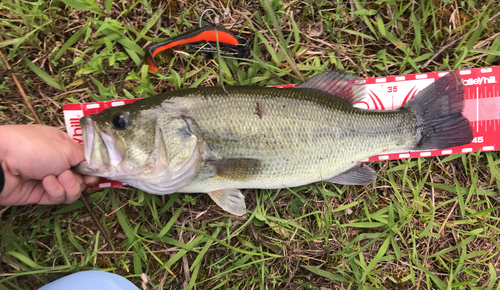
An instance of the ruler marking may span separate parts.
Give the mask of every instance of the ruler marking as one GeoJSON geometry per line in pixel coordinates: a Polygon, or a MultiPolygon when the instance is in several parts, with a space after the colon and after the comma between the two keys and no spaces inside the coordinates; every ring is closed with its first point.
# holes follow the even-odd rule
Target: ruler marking
{"type": "MultiPolygon", "coordinates": [[[[484,94],[483,98],[487,98],[488,96],[486,88],[486,86],[484,86],[484,94]]],[[[484,126],[483,124],[485,131],[486,133],[488,128],[487,123],[487,122],[485,122],[484,126]]]]}
{"type": "Polygon", "coordinates": [[[86,105],[87,110],[88,109],[92,109],[99,108],[100,106],[100,104],[90,104],[86,105]]]}
{"type": "MultiPolygon", "coordinates": [[[[409,152],[398,152],[387,154],[373,156],[360,161],[363,162],[391,159],[417,157],[426,157],[436,155],[443,155],[474,152],[479,149],[483,151],[491,151],[498,150],[500,153],[500,139],[496,130],[497,123],[500,131],[500,116],[498,113],[500,109],[500,85],[497,91],[495,83],[500,83],[500,66],[492,70],[488,68],[481,72],[484,76],[477,74],[477,69],[467,70],[461,70],[461,75],[475,78],[482,77],[479,84],[467,85],[467,94],[465,97],[467,103],[467,115],[471,125],[476,127],[476,133],[474,137],[484,136],[484,144],[471,144],[451,150],[447,149],[439,151],[409,152]],[[497,77],[497,82],[492,82],[488,81],[489,76],[497,77]],[[492,124],[495,131],[486,132],[492,124]],[[483,96],[479,90],[481,86],[483,87],[483,96]],[[481,114],[479,114],[479,104],[481,104],[481,114]],[[479,135],[479,125],[483,131],[479,135]],[[492,73],[486,76],[486,72],[492,73]],[[477,91],[472,90],[475,86],[477,91]],[[475,121],[473,115],[476,114],[475,121]]],[[[447,72],[436,72],[427,74],[416,74],[409,76],[386,77],[370,79],[369,83],[381,86],[391,85],[399,81],[413,81],[427,78],[431,82],[449,73],[447,72]]],[[[107,108],[130,103],[132,101],[126,100],[111,101],[87,104],[81,104],[81,112],[85,116],[94,111],[99,112],[107,108]]],[[[127,184],[113,181],[102,180],[92,188],[101,188],[128,185],[127,184]]],[[[390,96],[392,103],[392,108],[401,106],[398,97],[398,93],[390,95],[386,95],[387,101],[390,96]]],[[[75,129],[69,122],[70,131],[75,129]]],[[[74,116],[80,118],[82,115],[74,116]]],[[[359,82],[366,82],[366,79],[359,82]]],[[[69,112],[74,110],[66,109],[69,112]]]]}
{"type": "MultiPolygon", "coordinates": [[[[478,121],[478,117],[479,115],[478,111],[479,105],[479,87],[476,87],[476,122],[478,121]]],[[[476,127],[476,132],[480,131],[479,130],[479,126],[476,127]]]]}
{"type": "Polygon", "coordinates": [[[121,106],[125,104],[125,102],[123,101],[114,101],[116,102],[112,102],[111,105],[113,107],[117,106],[121,106]]]}

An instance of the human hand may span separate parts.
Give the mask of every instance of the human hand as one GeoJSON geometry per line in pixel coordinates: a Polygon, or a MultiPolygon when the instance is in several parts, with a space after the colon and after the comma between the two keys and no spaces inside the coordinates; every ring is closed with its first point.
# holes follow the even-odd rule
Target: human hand
{"type": "Polygon", "coordinates": [[[77,200],[85,186],[97,183],[100,178],[91,176],[83,176],[73,172],[70,168],[85,160],[83,146],[75,142],[65,133],[55,128],[42,125],[1,125],[0,130],[0,163],[3,169],[5,178],[5,184],[3,189],[0,193],[0,205],[50,204],[71,203],[77,200]]]}

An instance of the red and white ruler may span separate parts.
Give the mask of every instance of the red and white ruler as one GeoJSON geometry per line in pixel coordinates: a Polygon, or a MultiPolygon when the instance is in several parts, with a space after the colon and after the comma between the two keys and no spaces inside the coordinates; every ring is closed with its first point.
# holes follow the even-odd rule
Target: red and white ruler
{"type": "MultiPolygon", "coordinates": [[[[500,79],[500,67],[490,67],[488,68],[466,69],[457,71],[464,83],[465,98],[463,115],[470,121],[473,128],[474,138],[472,143],[462,146],[437,150],[414,151],[402,150],[398,152],[394,151],[388,154],[381,154],[367,158],[364,162],[435,156],[475,152],[479,150],[484,151],[500,150],[500,83],[496,82],[500,79]]],[[[434,72],[430,73],[415,74],[364,79],[367,89],[367,94],[361,103],[355,105],[359,108],[377,110],[390,110],[400,107],[413,97],[421,90],[448,72],[434,72]]],[[[63,106],[63,110],[68,134],[78,143],[83,142],[79,119],[84,116],[100,112],[107,108],[131,103],[139,99],[123,100],[77,104],[68,104],[63,106]]],[[[88,189],[122,186],[124,184],[120,182],[101,179],[100,183],[88,189]]],[[[295,85],[287,85],[280,88],[292,87],[295,85]]]]}

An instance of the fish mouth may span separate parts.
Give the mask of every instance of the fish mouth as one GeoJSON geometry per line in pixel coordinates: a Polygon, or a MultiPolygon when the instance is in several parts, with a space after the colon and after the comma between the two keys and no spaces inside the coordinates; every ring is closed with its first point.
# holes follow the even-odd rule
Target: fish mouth
{"type": "Polygon", "coordinates": [[[84,155],[86,160],[75,167],[75,171],[82,174],[95,175],[106,177],[107,173],[116,172],[125,156],[125,150],[116,137],[111,133],[104,132],[97,126],[95,126],[90,116],[85,116],[80,121],[83,137],[84,155]]]}

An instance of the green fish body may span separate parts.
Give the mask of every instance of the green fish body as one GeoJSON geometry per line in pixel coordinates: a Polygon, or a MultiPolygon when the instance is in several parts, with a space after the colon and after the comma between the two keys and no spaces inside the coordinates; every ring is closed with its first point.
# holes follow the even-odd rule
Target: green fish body
{"type": "Polygon", "coordinates": [[[343,99],[334,98],[322,91],[311,91],[303,88],[291,89],[282,89],[255,87],[232,87],[225,91],[221,89],[206,90],[200,89],[189,90],[189,94],[171,100],[187,108],[217,160],[241,160],[242,169],[228,172],[221,176],[208,165],[198,171],[194,178],[181,192],[205,192],[228,188],[263,188],[272,189],[298,186],[331,178],[353,167],[358,161],[384,151],[400,148],[410,148],[414,146],[417,133],[415,121],[410,122],[413,114],[408,110],[381,112],[359,110],[343,99]],[[256,111],[260,103],[264,111],[261,117],[256,111]]]}
{"type": "Polygon", "coordinates": [[[449,74],[426,88],[400,109],[389,111],[372,111],[359,109],[352,106],[364,96],[363,88],[353,77],[334,72],[328,72],[312,78],[295,88],[285,89],[260,87],[199,88],[169,92],[119,107],[112,108],[81,120],[87,161],[77,167],[78,172],[119,180],[154,194],[167,194],[175,192],[209,193],[214,201],[229,212],[240,215],[246,213],[244,199],[239,189],[252,188],[272,189],[298,186],[320,181],[326,181],[344,184],[370,184],[377,177],[370,167],[360,165],[359,161],[382,152],[397,149],[438,149],[466,144],[472,141],[472,129],[467,119],[462,115],[463,95],[460,82],[454,74],[449,74]]]}

